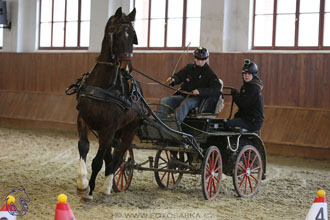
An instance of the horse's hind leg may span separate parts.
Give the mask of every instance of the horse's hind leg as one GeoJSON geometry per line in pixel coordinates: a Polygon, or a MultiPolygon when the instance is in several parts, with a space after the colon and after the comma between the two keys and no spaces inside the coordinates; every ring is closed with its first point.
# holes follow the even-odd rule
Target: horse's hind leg
{"type": "Polygon", "coordinates": [[[106,170],[105,175],[105,179],[103,187],[103,193],[106,195],[110,195],[113,181],[113,175],[107,175],[107,173],[108,167],[112,160],[112,156],[111,149],[110,147],[105,153],[104,158],[106,168],[104,169],[106,170]]]}
{"type": "Polygon", "coordinates": [[[113,177],[115,172],[119,167],[123,161],[123,157],[128,148],[130,147],[134,137],[137,124],[133,123],[120,130],[120,142],[119,146],[115,146],[114,149],[112,156],[112,160],[111,158],[111,154],[109,154],[105,155],[105,161],[106,165],[105,170],[105,180],[103,188],[104,188],[104,194],[109,195],[111,191],[113,183],[113,177]]]}
{"type": "Polygon", "coordinates": [[[104,135],[104,133],[99,134],[99,148],[97,153],[95,157],[92,162],[92,172],[89,183],[90,190],[88,195],[86,195],[85,199],[91,199],[93,198],[92,194],[95,187],[95,182],[97,175],[101,169],[103,164],[103,159],[106,153],[110,151],[111,151],[111,142],[113,138],[113,134],[114,132],[110,130],[112,129],[107,129],[107,131],[104,135]]]}
{"type": "Polygon", "coordinates": [[[87,155],[89,151],[88,131],[88,127],[87,125],[80,115],[78,115],[78,117],[77,121],[79,137],[78,148],[80,156],[79,163],[78,172],[77,183],[77,187],[79,190],[83,190],[87,189],[88,185],[87,172],[86,163],[87,155]]]}

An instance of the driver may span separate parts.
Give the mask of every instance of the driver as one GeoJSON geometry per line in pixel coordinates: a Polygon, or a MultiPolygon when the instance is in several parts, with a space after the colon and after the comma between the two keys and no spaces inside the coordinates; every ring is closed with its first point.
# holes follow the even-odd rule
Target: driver
{"type": "Polygon", "coordinates": [[[159,105],[157,110],[159,118],[163,118],[170,113],[172,113],[171,109],[163,105],[171,106],[170,107],[176,110],[176,117],[180,125],[191,109],[193,109],[198,106],[204,98],[214,98],[215,103],[217,102],[220,95],[221,85],[217,76],[208,64],[209,53],[207,49],[203,47],[199,47],[193,52],[194,58],[194,63],[186,65],[183,69],[169,77],[166,82],[172,86],[176,85],[181,84],[181,90],[193,93],[194,95],[186,96],[188,95],[177,92],[171,96],[162,98],[159,105]]]}
{"type": "Polygon", "coordinates": [[[247,59],[245,59],[242,68],[242,74],[243,84],[240,90],[240,94],[236,90],[232,90],[232,94],[234,103],[239,107],[238,112],[234,116],[234,118],[225,122],[225,128],[229,128],[238,127],[246,129],[252,132],[260,131],[264,120],[264,105],[263,98],[261,94],[261,91],[263,87],[263,83],[262,82],[257,75],[258,69],[257,65],[253,62],[247,59]]]}

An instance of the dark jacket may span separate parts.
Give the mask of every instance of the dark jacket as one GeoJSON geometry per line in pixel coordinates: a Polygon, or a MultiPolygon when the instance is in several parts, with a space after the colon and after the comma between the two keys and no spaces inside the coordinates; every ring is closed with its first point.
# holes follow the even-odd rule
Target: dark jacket
{"type": "MultiPolygon", "coordinates": [[[[172,85],[177,85],[182,83],[181,90],[185,91],[190,92],[196,89],[200,90],[199,91],[199,96],[204,98],[212,96],[219,97],[221,89],[221,85],[217,76],[209,66],[207,63],[202,67],[200,67],[194,64],[189,64],[181,70],[173,75],[172,77],[174,81],[172,85]]],[[[174,94],[181,94],[177,92],[174,94]]],[[[181,95],[186,96],[182,94],[181,95]]]]}
{"type": "Polygon", "coordinates": [[[261,94],[261,91],[263,87],[262,81],[256,76],[249,82],[244,82],[240,90],[240,94],[234,95],[233,98],[239,109],[235,116],[241,118],[253,128],[253,130],[260,130],[262,126],[264,119],[264,105],[263,98],[261,94]]]}

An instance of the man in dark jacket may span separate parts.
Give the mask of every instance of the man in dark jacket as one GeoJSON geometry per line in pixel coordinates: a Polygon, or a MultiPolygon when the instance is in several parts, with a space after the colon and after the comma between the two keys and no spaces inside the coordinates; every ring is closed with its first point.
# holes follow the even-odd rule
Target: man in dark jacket
{"type": "Polygon", "coordinates": [[[172,86],[176,85],[181,84],[181,90],[193,93],[193,95],[189,95],[189,97],[185,94],[178,92],[176,92],[173,96],[165,97],[161,100],[160,105],[157,110],[159,118],[164,118],[167,114],[174,113],[170,108],[176,111],[176,117],[180,123],[182,122],[192,108],[198,107],[203,99],[208,98],[214,99],[215,103],[216,103],[220,95],[221,85],[217,76],[210,67],[207,62],[208,61],[209,53],[207,49],[201,47],[194,50],[194,55],[195,59],[193,64],[189,64],[181,70],[173,75],[174,76],[168,78],[167,81],[172,86]],[[165,107],[167,106],[171,108],[165,107]]]}
{"type": "Polygon", "coordinates": [[[242,68],[242,72],[243,84],[241,88],[239,94],[236,90],[232,90],[233,99],[235,104],[238,106],[239,110],[235,115],[233,119],[229,120],[225,123],[226,128],[237,127],[243,128],[253,132],[257,131],[261,129],[264,118],[264,107],[263,98],[261,94],[261,91],[263,87],[262,81],[257,77],[258,68],[257,65],[249,60],[245,60],[242,68]]]}

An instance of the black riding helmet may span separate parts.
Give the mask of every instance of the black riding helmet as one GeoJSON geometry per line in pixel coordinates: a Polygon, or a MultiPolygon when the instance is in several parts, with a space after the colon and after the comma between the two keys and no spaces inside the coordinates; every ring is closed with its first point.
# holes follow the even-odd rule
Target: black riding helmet
{"type": "Polygon", "coordinates": [[[195,58],[199,60],[205,60],[209,57],[209,53],[207,49],[203,47],[197,47],[199,48],[195,49],[194,53],[193,53],[195,58]]]}
{"type": "Polygon", "coordinates": [[[244,63],[242,67],[242,73],[246,72],[251,73],[251,74],[256,75],[258,71],[258,67],[255,63],[250,61],[249,59],[245,59],[244,62],[244,63]]]}

